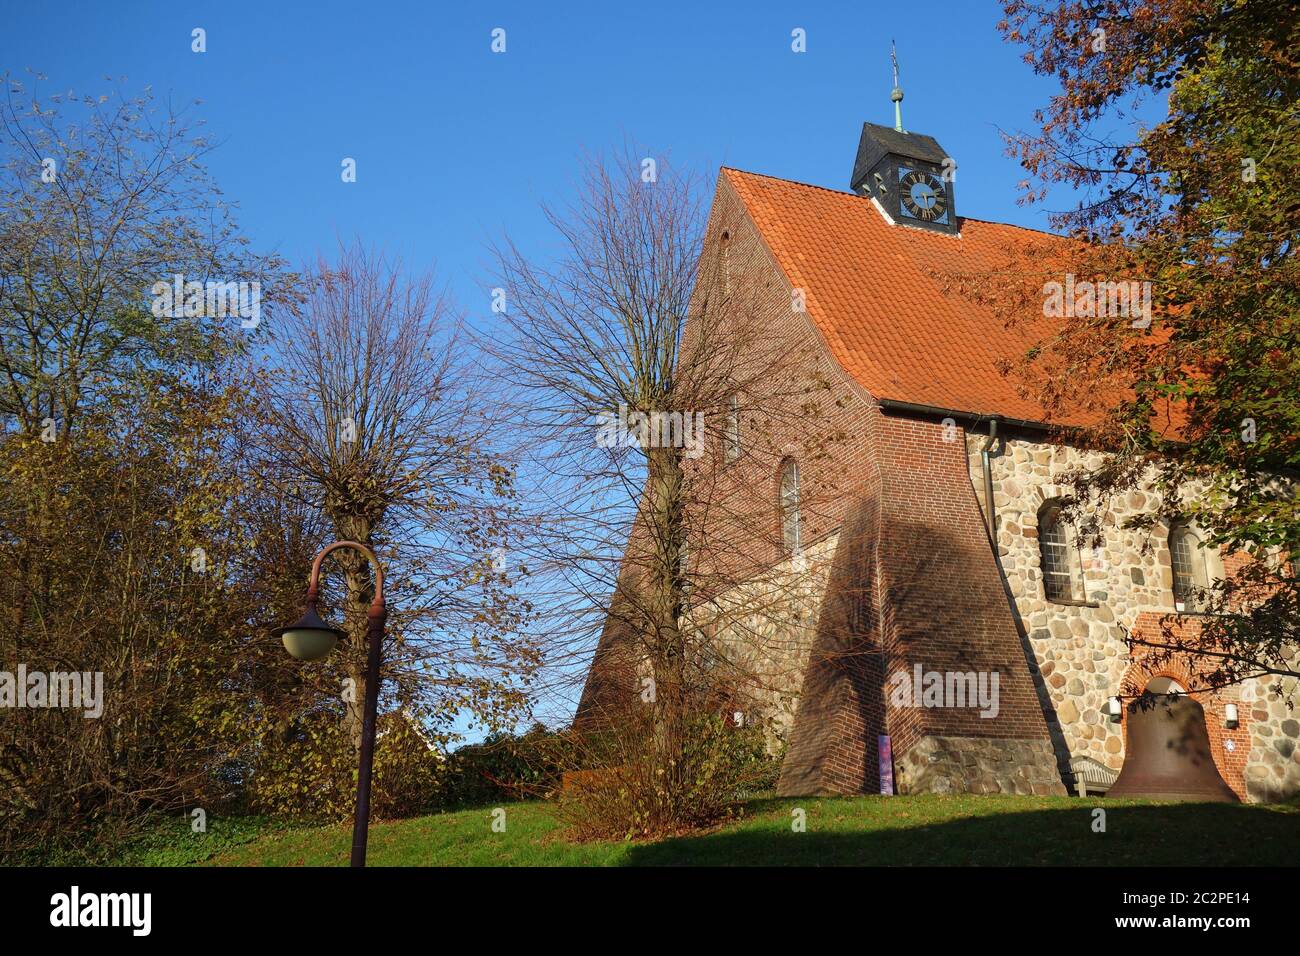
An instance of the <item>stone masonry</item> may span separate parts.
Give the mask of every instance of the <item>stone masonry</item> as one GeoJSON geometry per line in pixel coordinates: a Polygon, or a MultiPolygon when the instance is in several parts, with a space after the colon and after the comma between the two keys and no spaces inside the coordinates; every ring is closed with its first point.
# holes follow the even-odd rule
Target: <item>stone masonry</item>
{"type": "MultiPolygon", "coordinates": [[[[1187,669],[1148,674],[1139,660],[1131,659],[1126,639],[1129,632],[1158,637],[1162,620],[1175,613],[1167,525],[1161,523],[1149,533],[1121,528],[1126,519],[1158,508],[1157,491],[1147,486],[1104,504],[1103,539],[1098,548],[1084,547],[1077,551],[1085,584],[1085,600],[1080,605],[1049,602],[1043,591],[1037,524],[1040,510],[1047,501],[1067,495],[1063,476],[1077,466],[1096,464],[1096,455],[1058,444],[1048,444],[1026,432],[1001,441],[990,460],[997,520],[997,557],[1020,622],[1032,648],[1037,675],[1050,700],[1050,719],[1055,734],[1070,756],[1089,756],[1118,771],[1124,760],[1124,727],[1106,716],[1103,706],[1111,695],[1139,693],[1152,676],[1172,676],[1187,688],[1196,682],[1187,669]]],[[[1222,775],[1243,799],[1262,802],[1300,793],[1300,726],[1284,702],[1286,690],[1294,691],[1294,679],[1267,678],[1217,693],[1196,695],[1205,708],[1214,756],[1222,775]],[[1224,728],[1223,704],[1238,704],[1241,725],[1235,730],[1224,728]]],[[[972,487],[984,508],[980,451],[986,436],[971,434],[966,437],[972,487]]],[[[1223,574],[1223,560],[1211,552],[1207,561],[1212,577],[1223,574]]],[[[1179,615],[1182,626],[1195,626],[1196,614],[1179,615]]]]}

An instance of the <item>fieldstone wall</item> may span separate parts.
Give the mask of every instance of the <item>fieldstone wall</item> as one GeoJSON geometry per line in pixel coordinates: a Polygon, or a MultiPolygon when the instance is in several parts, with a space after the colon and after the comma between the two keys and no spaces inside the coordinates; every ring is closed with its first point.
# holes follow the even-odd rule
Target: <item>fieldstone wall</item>
{"type": "Polygon", "coordinates": [[[712,629],[714,647],[742,682],[737,688],[753,708],[747,719],[764,722],[773,751],[788,739],[821,610],[839,535],[836,531],[807,546],[799,555],[787,557],[762,575],[742,583],[692,609],[689,618],[693,626],[712,629]]]}
{"type": "MultiPolygon", "coordinates": [[[[1300,713],[1287,707],[1286,700],[1289,695],[1300,695],[1300,681],[1294,678],[1267,677],[1250,681],[1242,687],[1239,714],[1244,725],[1249,721],[1250,746],[1244,772],[1246,789],[1251,800],[1263,802],[1277,802],[1295,797],[1300,791],[1300,713]]],[[[1300,670],[1300,647],[1290,653],[1289,666],[1300,670]]]]}
{"type": "Polygon", "coordinates": [[[899,794],[930,793],[1011,793],[1025,795],[1057,795],[1062,793],[1062,784],[1052,746],[1048,741],[965,737],[928,736],[923,738],[896,761],[896,781],[899,794]]]}
{"type": "MultiPolygon", "coordinates": [[[[1175,613],[1167,527],[1161,523],[1149,532],[1122,529],[1126,518],[1156,509],[1159,494],[1148,485],[1105,503],[1104,540],[1098,548],[1079,552],[1084,598],[1079,604],[1048,601],[1043,588],[1038,535],[1038,514],[1045,502],[1068,495],[1063,475],[1076,467],[1097,465],[1100,456],[1070,447],[1012,437],[1000,441],[990,462],[997,522],[997,554],[1015,609],[1034,653],[1040,679],[1052,706],[1049,721],[1070,757],[1089,756],[1118,771],[1124,760],[1123,726],[1103,713],[1107,698],[1122,693],[1131,665],[1125,632],[1156,619],[1175,613]]],[[[1202,698],[1208,722],[1220,720],[1224,701],[1250,698],[1251,706],[1239,705],[1242,732],[1225,736],[1218,727],[1209,726],[1217,763],[1229,784],[1248,800],[1273,800],[1300,792],[1300,741],[1286,731],[1300,729],[1275,689],[1276,677],[1202,698]]],[[[973,487],[982,507],[986,507],[980,451],[985,436],[970,434],[965,437],[973,487]]],[[[1222,563],[1210,557],[1210,574],[1222,574],[1222,563]]]]}

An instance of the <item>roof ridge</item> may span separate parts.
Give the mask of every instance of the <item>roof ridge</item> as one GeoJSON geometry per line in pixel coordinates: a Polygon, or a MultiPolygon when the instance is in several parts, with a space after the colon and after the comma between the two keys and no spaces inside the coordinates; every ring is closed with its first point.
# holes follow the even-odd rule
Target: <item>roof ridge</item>
{"type": "MultiPolygon", "coordinates": [[[[829,193],[849,199],[871,202],[870,198],[824,186],[728,166],[722,164],[720,171],[737,173],[743,176],[759,178],[829,193]]],[[[1033,227],[965,215],[960,215],[960,220],[1000,226],[1034,233],[1053,238],[1067,238],[1050,231],[1033,227]]]]}
{"type": "Polygon", "coordinates": [[[817,190],[848,198],[859,199],[863,198],[854,193],[850,193],[815,184],[785,178],[724,165],[719,168],[724,171],[738,173],[742,175],[770,180],[817,190]]]}

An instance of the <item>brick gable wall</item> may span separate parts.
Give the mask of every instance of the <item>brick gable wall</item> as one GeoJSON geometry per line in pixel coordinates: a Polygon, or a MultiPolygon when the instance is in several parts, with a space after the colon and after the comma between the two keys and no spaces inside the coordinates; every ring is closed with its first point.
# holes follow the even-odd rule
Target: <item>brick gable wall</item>
{"type": "MultiPolygon", "coordinates": [[[[773,383],[773,393],[744,396],[741,459],[726,464],[716,442],[700,465],[711,472],[710,493],[718,501],[704,535],[728,543],[711,556],[702,547],[697,574],[706,600],[710,578],[731,586],[784,560],[776,500],[778,467],[785,456],[800,463],[805,547],[839,531],[825,590],[809,613],[812,641],[800,641],[798,621],[771,621],[768,640],[781,645],[795,675],[790,686],[763,687],[773,698],[788,694],[798,699],[781,785],[782,792],[870,792],[879,788],[876,736],[890,732],[900,769],[909,749],[928,738],[1031,741],[1036,761],[1052,763],[1046,723],[967,474],[963,435],[947,433],[940,423],[885,416],[867,393],[835,362],[814,324],[791,304],[798,298],[726,177],[720,178],[710,217],[692,316],[717,307],[723,297],[744,295],[751,317],[791,359],[782,376],[808,384],[807,396],[790,394],[789,382],[773,383]],[[920,663],[926,670],[999,673],[999,714],[983,720],[974,708],[888,709],[887,674],[920,663]]],[[[589,717],[601,695],[627,699],[630,664],[619,652],[620,635],[605,628],[578,714],[589,717]]],[[[965,771],[945,757],[927,761],[944,766],[944,786],[966,790],[965,771]]],[[[952,747],[931,743],[930,752],[947,754],[952,747]]],[[[1035,784],[1055,771],[1037,767],[1035,784]]],[[[1012,789],[1007,775],[993,789],[1012,789]]],[[[813,301],[817,290],[802,290],[813,301]]]]}

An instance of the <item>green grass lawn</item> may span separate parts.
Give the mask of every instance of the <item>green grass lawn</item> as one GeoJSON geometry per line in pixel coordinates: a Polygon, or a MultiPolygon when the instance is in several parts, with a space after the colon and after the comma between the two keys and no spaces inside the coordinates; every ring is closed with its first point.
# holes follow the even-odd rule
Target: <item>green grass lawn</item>
{"type": "MultiPolygon", "coordinates": [[[[548,803],[506,804],[506,832],[493,833],[491,807],[371,825],[368,859],[371,865],[402,866],[851,865],[1295,865],[1300,858],[1300,806],[1197,805],[1002,796],[921,796],[907,797],[809,798],[750,801],[739,819],[707,833],[652,842],[570,842],[548,803]],[[1092,810],[1099,805],[1106,810],[1106,833],[1092,832],[1092,810]],[[791,832],[793,809],[806,810],[806,832],[791,832]]],[[[208,834],[179,834],[179,846],[156,834],[147,849],[130,852],[121,862],[150,865],[289,866],[346,865],[351,835],[347,825],[306,827],[211,821],[208,834]]]]}

